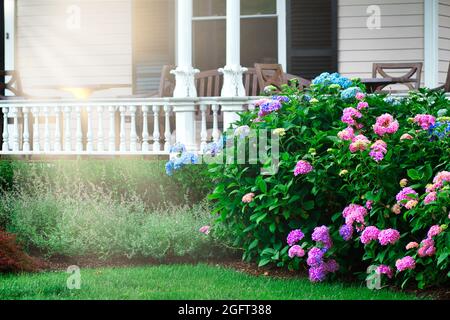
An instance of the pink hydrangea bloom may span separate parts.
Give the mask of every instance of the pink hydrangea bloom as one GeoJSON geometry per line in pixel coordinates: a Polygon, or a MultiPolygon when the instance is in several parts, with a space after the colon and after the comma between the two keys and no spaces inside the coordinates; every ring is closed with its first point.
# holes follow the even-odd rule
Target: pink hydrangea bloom
{"type": "Polygon", "coordinates": [[[245,203],[249,203],[253,202],[255,195],[254,193],[249,193],[245,195],[244,195],[242,199],[242,202],[245,203]]]}
{"type": "Polygon", "coordinates": [[[409,187],[405,187],[396,195],[396,199],[399,204],[403,206],[405,206],[406,203],[411,200],[416,200],[418,196],[418,193],[413,189],[409,187]]]}
{"type": "Polygon", "coordinates": [[[208,235],[210,232],[211,227],[209,226],[204,226],[200,228],[199,231],[200,232],[206,235],[208,235]]]}
{"type": "Polygon", "coordinates": [[[401,212],[401,207],[398,203],[396,204],[392,207],[391,211],[397,215],[399,215],[401,212]]]}
{"type": "Polygon", "coordinates": [[[394,229],[381,230],[378,236],[379,243],[384,246],[390,244],[395,244],[400,238],[400,232],[394,229]]]}
{"type": "Polygon", "coordinates": [[[433,180],[433,184],[429,187],[427,188],[427,192],[430,192],[435,191],[441,189],[444,185],[445,182],[450,182],[450,172],[446,171],[442,171],[437,174],[433,180]]]}
{"type": "Polygon", "coordinates": [[[434,241],[430,238],[426,238],[428,239],[423,240],[418,251],[418,255],[421,257],[432,256],[435,254],[436,250],[434,241]]]}
{"type": "Polygon", "coordinates": [[[288,256],[291,258],[298,257],[303,257],[305,255],[305,251],[299,245],[295,245],[291,247],[288,252],[288,256]]]}
{"type": "Polygon", "coordinates": [[[313,169],[312,165],[307,161],[302,160],[298,162],[294,170],[294,175],[296,176],[301,175],[305,175],[311,172],[313,169]]]}
{"type": "Polygon", "coordinates": [[[380,232],[378,228],[374,226],[370,226],[366,228],[365,229],[362,233],[360,239],[363,244],[367,244],[372,241],[377,240],[380,232]]]}
{"type": "Polygon", "coordinates": [[[358,92],[355,97],[356,99],[360,101],[364,99],[366,96],[364,93],[360,92],[358,92]]]}
{"type": "Polygon", "coordinates": [[[345,220],[346,225],[353,226],[354,223],[358,223],[362,225],[365,225],[365,217],[366,217],[368,213],[367,209],[362,206],[354,204],[351,204],[343,210],[343,216],[345,220]]]}
{"type": "Polygon", "coordinates": [[[338,137],[342,140],[346,141],[350,141],[355,137],[354,133],[354,129],[350,127],[347,128],[343,130],[338,133],[338,137]]]}
{"type": "Polygon", "coordinates": [[[400,138],[401,141],[406,140],[412,140],[414,139],[413,136],[412,136],[409,134],[403,134],[400,138]]]}
{"type": "Polygon", "coordinates": [[[408,256],[405,256],[405,257],[396,261],[396,266],[397,270],[401,272],[405,270],[413,270],[415,267],[415,261],[412,257],[408,256]]]}
{"type": "Polygon", "coordinates": [[[368,108],[369,106],[370,105],[366,102],[362,102],[362,101],[358,103],[357,108],[358,110],[362,110],[368,108]]]}
{"type": "Polygon", "coordinates": [[[438,225],[433,225],[429,230],[427,234],[428,238],[430,238],[430,239],[438,235],[443,232],[442,228],[438,225]]]}
{"type": "Polygon", "coordinates": [[[399,128],[399,124],[398,121],[394,120],[393,116],[389,114],[384,114],[376,119],[376,122],[374,126],[373,125],[374,132],[380,136],[382,136],[386,134],[392,134],[397,132],[399,128]]]}
{"type": "Polygon", "coordinates": [[[422,129],[427,130],[431,127],[430,126],[434,125],[436,121],[436,119],[434,116],[425,114],[418,114],[420,115],[416,115],[413,121],[422,127],[422,129]]]}
{"type": "Polygon", "coordinates": [[[433,202],[437,200],[437,193],[435,192],[431,192],[425,197],[424,202],[426,204],[431,204],[429,203],[433,202]]]}
{"type": "Polygon", "coordinates": [[[384,274],[388,276],[388,278],[392,278],[393,276],[393,272],[392,268],[386,265],[381,265],[377,267],[376,272],[381,275],[384,274]]]}
{"type": "Polygon", "coordinates": [[[341,121],[351,126],[357,126],[357,122],[356,119],[360,119],[362,116],[362,115],[357,109],[353,108],[345,108],[343,111],[343,116],[341,117],[341,121]]]}
{"type": "Polygon", "coordinates": [[[364,135],[358,135],[352,139],[352,143],[350,144],[349,148],[352,153],[354,153],[358,151],[362,151],[366,150],[370,142],[364,135]]]}
{"type": "Polygon", "coordinates": [[[409,210],[417,206],[418,202],[418,200],[409,200],[409,202],[408,200],[404,206],[405,208],[409,210]]]}
{"type": "Polygon", "coordinates": [[[387,144],[383,141],[382,140],[378,140],[371,146],[371,150],[369,154],[376,162],[379,162],[383,160],[385,155],[387,152],[387,144]]]}
{"type": "Polygon", "coordinates": [[[409,242],[406,246],[406,250],[409,250],[414,249],[419,247],[419,244],[416,242],[409,242]]]}
{"type": "Polygon", "coordinates": [[[373,201],[368,200],[366,203],[365,207],[367,208],[365,209],[371,210],[372,209],[373,201]]]}

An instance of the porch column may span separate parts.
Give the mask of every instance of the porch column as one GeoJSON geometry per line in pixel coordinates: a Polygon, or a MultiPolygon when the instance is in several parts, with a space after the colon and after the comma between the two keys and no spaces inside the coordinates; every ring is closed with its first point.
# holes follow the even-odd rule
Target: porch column
{"type": "MultiPolygon", "coordinates": [[[[247,71],[247,69],[240,66],[240,0],[227,0],[226,35],[226,65],[223,69],[219,69],[220,72],[224,74],[224,82],[222,90],[222,97],[242,97],[246,95],[243,83],[243,73],[247,71]]],[[[242,111],[243,106],[239,104],[234,105],[228,105],[222,106],[222,109],[224,117],[224,132],[228,129],[231,123],[238,119],[236,112],[242,111]]]]}
{"type": "MultiPolygon", "coordinates": [[[[174,98],[195,98],[197,95],[194,76],[199,71],[193,68],[192,63],[192,30],[193,0],[177,0],[177,68],[170,72],[176,76],[176,83],[174,93],[174,98]]],[[[177,103],[174,107],[174,111],[176,115],[176,141],[185,145],[187,149],[192,150],[196,149],[195,132],[196,132],[195,115],[195,105],[192,99],[186,99],[186,103],[177,103]]]]}
{"type": "Polygon", "coordinates": [[[431,88],[437,87],[439,83],[439,33],[439,0],[429,0],[424,2],[424,62],[425,82],[425,86],[431,88]]]}

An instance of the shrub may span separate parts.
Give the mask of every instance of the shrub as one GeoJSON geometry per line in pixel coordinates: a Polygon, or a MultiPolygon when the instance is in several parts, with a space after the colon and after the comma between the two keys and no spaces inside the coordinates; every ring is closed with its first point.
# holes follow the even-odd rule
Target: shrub
{"type": "Polygon", "coordinates": [[[38,270],[41,266],[36,260],[30,257],[21,250],[20,246],[16,242],[16,237],[13,235],[0,230],[0,273],[13,272],[29,272],[38,270]]]}
{"type": "MultiPolygon", "coordinates": [[[[446,226],[448,222],[448,186],[444,184],[432,204],[425,206],[421,201],[434,195],[425,194],[426,184],[439,173],[450,169],[450,154],[448,128],[450,109],[448,101],[442,93],[422,90],[401,98],[379,94],[366,95],[364,86],[357,80],[349,81],[337,75],[324,74],[317,78],[308,92],[301,92],[285,86],[282,95],[260,101],[256,110],[243,113],[238,123],[235,137],[226,137],[227,141],[235,138],[240,144],[253,138],[241,132],[270,130],[280,138],[280,161],[277,173],[269,176],[261,175],[261,168],[272,166],[270,159],[262,164],[211,164],[209,172],[217,187],[210,197],[214,205],[213,212],[219,214],[218,224],[226,227],[236,240],[234,244],[244,249],[244,259],[257,260],[261,266],[270,263],[295,269],[301,268],[305,259],[312,281],[321,281],[338,270],[343,273],[358,273],[375,264],[378,274],[393,274],[398,263],[408,255],[415,261],[415,270],[397,271],[395,279],[400,284],[416,281],[420,287],[447,282],[448,256],[450,241],[446,226]],[[404,249],[408,241],[427,238],[426,232],[433,225],[442,225],[440,234],[433,239],[436,252],[425,257],[417,257],[417,251],[404,249]],[[400,214],[393,213],[399,206],[396,196],[401,190],[399,182],[409,177],[411,187],[419,192],[400,214]],[[287,245],[287,237],[293,230],[306,236],[287,245]],[[376,236],[382,238],[368,242],[376,236]]],[[[234,146],[226,148],[220,157],[235,153],[234,146]]]]}
{"type": "Polygon", "coordinates": [[[199,258],[220,257],[226,254],[211,236],[207,236],[198,231],[202,227],[211,223],[208,207],[203,203],[188,207],[177,206],[148,210],[143,200],[138,196],[121,199],[99,188],[86,190],[77,188],[71,192],[63,190],[56,192],[44,185],[39,188],[34,188],[34,194],[24,190],[17,190],[7,193],[0,200],[0,213],[8,218],[7,229],[15,234],[27,250],[38,251],[48,257],[55,256],[94,256],[105,259],[116,257],[166,259],[179,257],[186,258],[199,258]]]}

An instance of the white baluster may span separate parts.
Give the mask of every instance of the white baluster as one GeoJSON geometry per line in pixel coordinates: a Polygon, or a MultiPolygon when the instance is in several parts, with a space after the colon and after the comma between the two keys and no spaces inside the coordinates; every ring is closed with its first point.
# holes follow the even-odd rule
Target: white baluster
{"type": "Polygon", "coordinates": [[[159,114],[160,106],[156,105],[153,106],[154,122],[153,142],[153,150],[154,152],[159,151],[161,150],[160,139],[160,135],[159,118],[159,114]]]}
{"type": "Polygon", "coordinates": [[[136,152],[137,150],[137,141],[136,122],[136,115],[137,107],[135,106],[131,106],[130,105],[129,110],[131,114],[131,119],[130,138],[130,151],[132,152],[136,152]]]}
{"type": "Polygon", "coordinates": [[[164,151],[166,152],[170,152],[171,136],[170,119],[171,107],[170,105],[166,105],[164,106],[165,116],[165,142],[164,151]]]}
{"type": "Polygon", "coordinates": [[[201,144],[200,151],[202,152],[206,149],[207,145],[207,132],[206,115],[207,105],[203,104],[201,106],[200,104],[201,116],[201,144]]]}
{"type": "Polygon", "coordinates": [[[103,152],[104,150],[104,142],[103,115],[103,110],[104,110],[103,106],[99,106],[97,107],[98,125],[98,130],[97,147],[97,151],[99,152],[103,152]]]}
{"type": "Polygon", "coordinates": [[[9,137],[8,122],[8,118],[9,108],[5,107],[2,108],[3,118],[3,128],[2,139],[3,137],[2,150],[4,152],[8,152],[9,150],[9,137]]]}
{"type": "Polygon", "coordinates": [[[125,123],[126,111],[126,107],[122,106],[121,106],[119,110],[120,110],[120,152],[126,152],[126,140],[125,123]]]}
{"type": "Polygon", "coordinates": [[[116,150],[116,146],[115,141],[116,137],[115,124],[115,115],[116,107],[114,106],[109,106],[109,151],[111,152],[115,152],[116,150]]]}
{"type": "Polygon", "coordinates": [[[23,151],[25,152],[29,152],[30,150],[30,142],[29,123],[29,109],[28,107],[24,107],[23,110],[24,123],[23,142],[23,151]]]}
{"type": "Polygon", "coordinates": [[[33,135],[33,151],[38,152],[40,152],[40,138],[39,119],[39,115],[40,111],[38,107],[34,107],[32,111],[33,113],[34,118],[33,135]]]}
{"type": "Polygon", "coordinates": [[[82,124],[82,120],[81,116],[82,108],[81,106],[77,106],[76,109],[76,152],[82,152],[83,150],[83,143],[82,124]]]}
{"type": "Polygon", "coordinates": [[[45,120],[44,127],[44,152],[48,153],[49,151],[50,153],[50,135],[49,120],[49,116],[50,112],[49,107],[44,107],[44,111],[43,109],[44,115],[44,122],[45,120]]]}
{"type": "Polygon", "coordinates": [[[220,134],[218,122],[218,116],[219,106],[218,104],[214,104],[212,105],[213,117],[213,130],[212,135],[214,142],[218,142],[220,138],[220,134]]]}
{"type": "Polygon", "coordinates": [[[71,108],[70,106],[66,106],[65,108],[64,106],[64,123],[65,121],[64,128],[64,151],[69,152],[73,151],[72,150],[71,130],[71,108]]]}
{"type": "Polygon", "coordinates": [[[61,108],[58,106],[57,105],[54,109],[55,115],[55,137],[54,135],[55,140],[54,151],[56,152],[60,152],[62,148],[61,139],[61,123],[60,125],[61,119],[61,108]]]}
{"type": "Polygon", "coordinates": [[[19,112],[18,107],[13,107],[12,110],[12,115],[14,123],[13,126],[13,150],[14,152],[18,152],[19,150],[19,128],[18,124],[19,118],[19,112]]]}
{"type": "Polygon", "coordinates": [[[142,105],[143,121],[143,126],[142,141],[143,139],[142,147],[142,151],[144,152],[148,152],[149,150],[149,138],[148,119],[148,115],[149,109],[148,105],[144,105],[143,107],[142,105]]]}
{"type": "Polygon", "coordinates": [[[86,151],[90,153],[94,152],[93,151],[93,136],[92,119],[93,115],[92,112],[92,108],[91,106],[87,106],[86,108],[87,114],[87,130],[86,147],[86,151]]]}

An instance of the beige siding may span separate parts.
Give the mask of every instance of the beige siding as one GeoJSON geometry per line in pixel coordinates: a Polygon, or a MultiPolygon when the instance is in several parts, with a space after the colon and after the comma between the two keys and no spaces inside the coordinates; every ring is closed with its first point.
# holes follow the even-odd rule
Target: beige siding
{"type": "Polygon", "coordinates": [[[340,73],[349,77],[372,77],[372,63],[377,62],[423,62],[424,56],[424,0],[339,0],[339,51],[338,56],[340,73]],[[367,26],[368,15],[366,9],[371,5],[378,5],[381,10],[381,29],[370,30],[367,26]]]}
{"type": "Polygon", "coordinates": [[[449,66],[450,58],[450,0],[440,0],[439,3],[439,79],[440,83],[444,83],[445,79],[446,79],[449,66]]]}
{"type": "MultiPolygon", "coordinates": [[[[21,73],[24,89],[31,94],[59,96],[65,93],[53,91],[43,91],[34,87],[43,85],[58,86],[91,85],[102,84],[132,84],[132,61],[131,0],[17,0],[17,65],[21,73]],[[80,29],[69,29],[67,22],[70,16],[67,9],[74,4],[78,5],[81,10],[80,29]]],[[[131,93],[131,89],[115,89],[96,93],[95,96],[111,96],[131,93]]]]}

